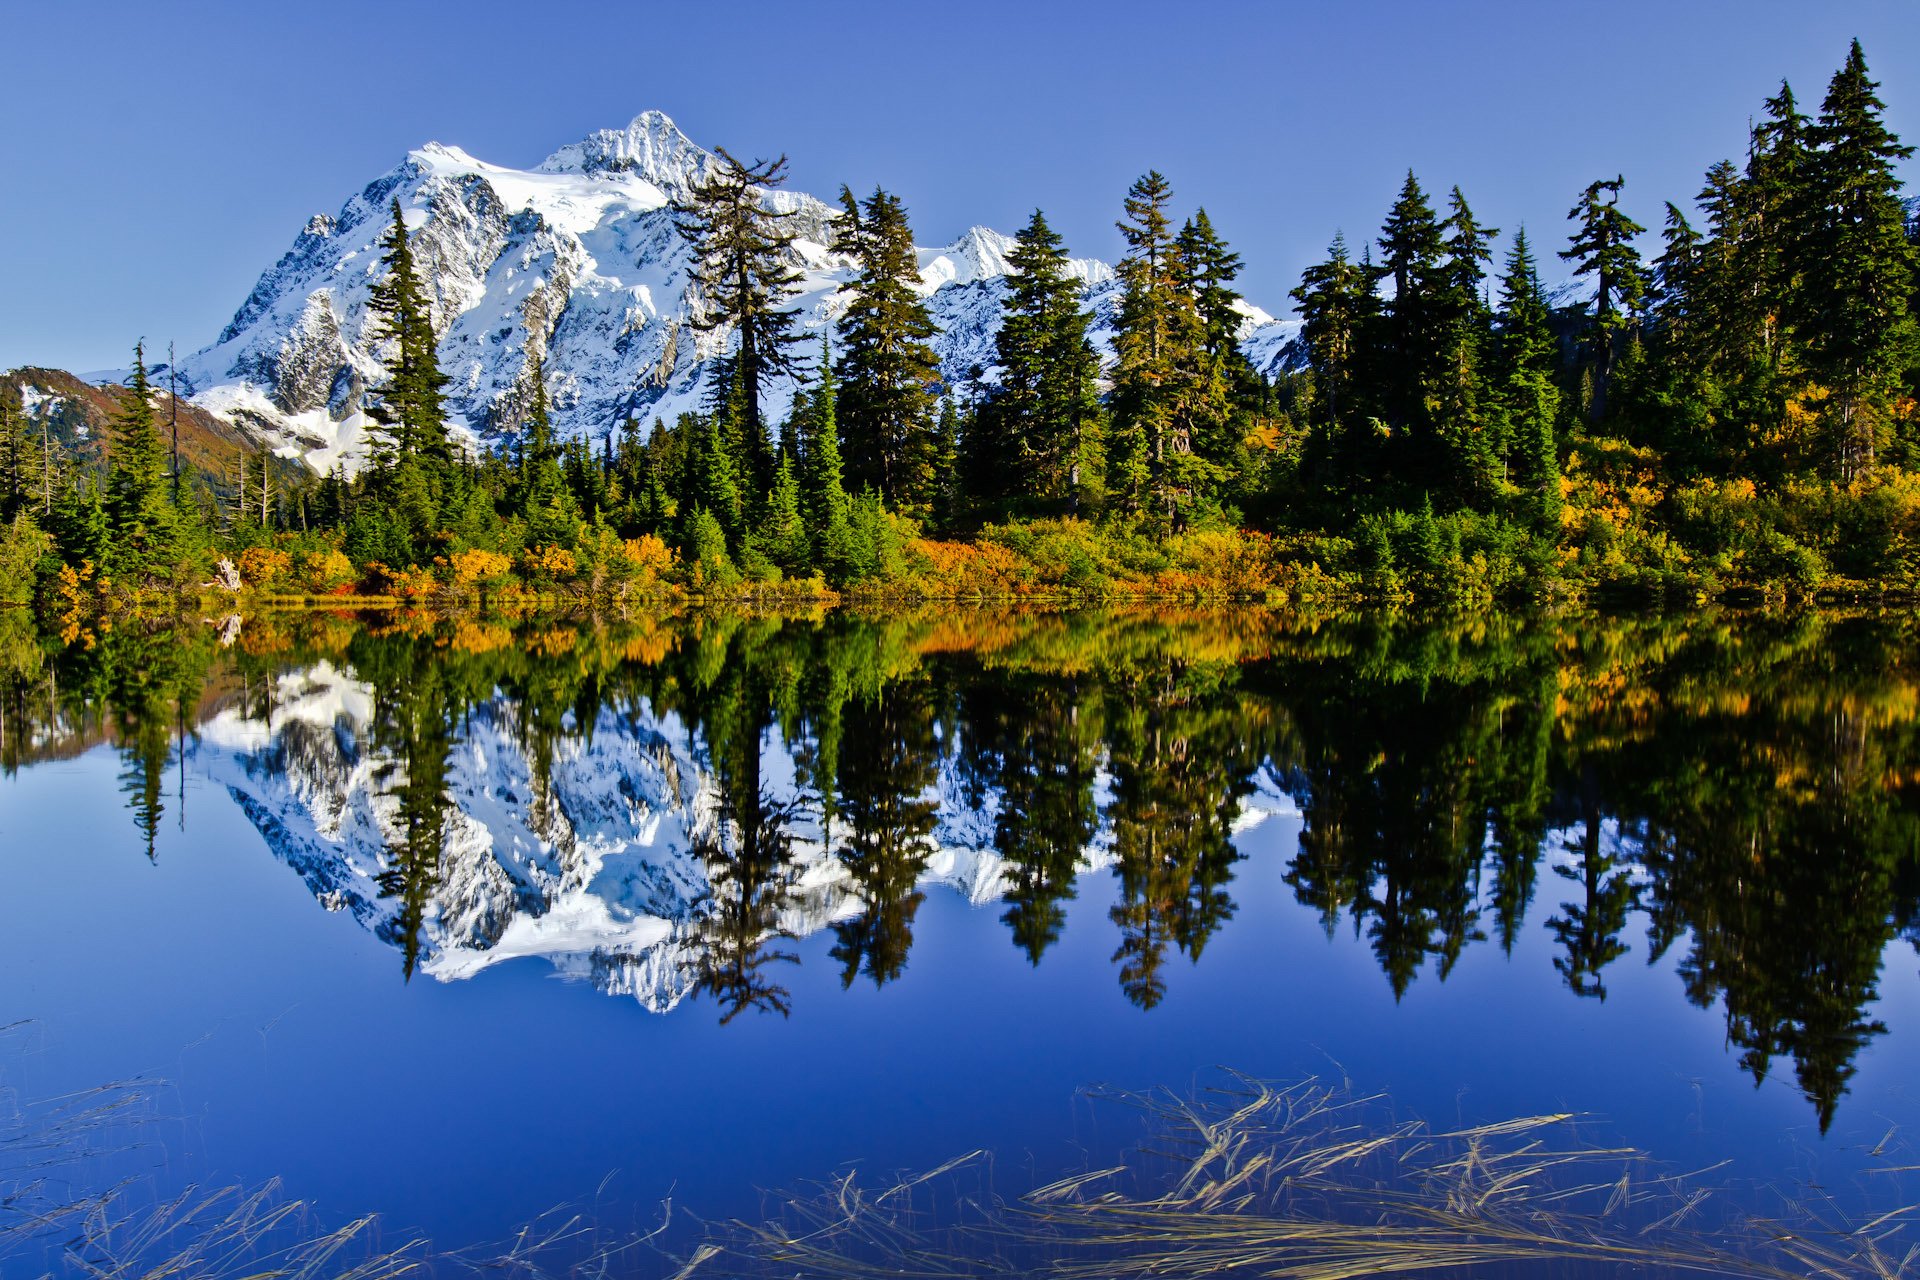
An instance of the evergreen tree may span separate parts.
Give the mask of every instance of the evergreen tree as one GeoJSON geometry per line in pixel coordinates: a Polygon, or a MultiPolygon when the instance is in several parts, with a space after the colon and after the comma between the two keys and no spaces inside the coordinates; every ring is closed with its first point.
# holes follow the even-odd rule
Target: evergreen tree
{"type": "MultiPolygon", "coordinates": [[[[746,512],[737,456],[723,442],[717,417],[711,414],[683,415],[679,428],[687,442],[684,479],[679,507],[683,523],[697,513],[705,520],[717,521],[729,547],[739,547],[744,532],[746,512]]],[[[691,535],[683,528],[683,538],[691,535]]]]}
{"type": "Polygon", "coordinates": [[[1232,429],[1235,398],[1250,396],[1259,380],[1239,348],[1237,333],[1242,320],[1240,294],[1231,287],[1242,267],[1240,256],[1230,251],[1202,207],[1184,224],[1175,246],[1184,285],[1200,324],[1196,402],[1193,414],[1196,451],[1212,462],[1222,465],[1233,453],[1240,437],[1232,429]]]}
{"type": "Polygon", "coordinates": [[[373,433],[375,461],[390,468],[408,460],[442,461],[450,455],[442,402],[447,379],[439,369],[429,301],[414,259],[402,209],[397,196],[391,201],[391,226],[382,241],[384,275],[371,286],[368,306],[380,320],[373,336],[388,347],[387,378],[368,409],[378,426],[373,433]]]}
{"type": "Polygon", "coordinates": [[[938,331],[918,293],[919,267],[904,207],[897,197],[877,187],[862,205],[843,187],[842,212],[835,224],[831,248],[855,262],[847,308],[839,323],[842,342],[838,415],[850,480],[873,487],[894,506],[923,506],[934,497],[936,448],[934,418],[939,376],[937,355],[928,342],[938,331]]]}
{"type": "Polygon", "coordinates": [[[1344,236],[1336,233],[1326,260],[1303,271],[1301,284],[1289,294],[1299,306],[1303,338],[1315,393],[1314,429],[1304,463],[1326,489],[1341,490],[1359,471],[1358,440],[1348,429],[1349,420],[1356,415],[1356,387],[1364,361],[1364,344],[1372,329],[1378,304],[1370,270],[1350,259],[1344,236]]]}
{"type": "Polygon", "coordinates": [[[1507,444],[1499,415],[1485,414],[1483,365],[1490,332],[1490,317],[1482,295],[1487,266],[1492,256],[1490,242],[1499,232],[1478,222],[1458,185],[1450,193],[1449,216],[1441,226],[1446,235],[1445,285],[1440,304],[1445,330],[1445,368],[1438,395],[1442,438],[1449,454],[1449,477],[1464,496],[1483,508],[1499,486],[1507,444]]]}
{"type": "Polygon", "coordinates": [[[29,473],[32,450],[25,437],[23,421],[7,402],[0,401],[0,474],[0,521],[11,523],[14,517],[32,505],[31,480],[29,473]]]}
{"type": "Polygon", "coordinates": [[[787,225],[793,212],[769,209],[766,194],[786,182],[786,156],[746,165],[721,148],[717,169],[691,190],[689,202],[675,206],[675,229],[694,250],[696,262],[688,274],[705,307],[691,321],[698,330],[730,329],[735,337],[731,352],[715,368],[716,405],[745,453],[759,487],[771,481],[772,453],[763,411],[764,387],[773,376],[795,371],[790,348],[800,337],[792,331],[795,312],[782,306],[794,293],[801,276],[789,260],[796,233],[787,225]]]}
{"type": "Polygon", "coordinates": [[[1116,363],[1113,375],[1113,425],[1109,458],[1109,489],[1124,509],[1146,516],[1161,530],[1174,529],[1215,477],[1212,468],[1194,452],[1196,420],[1211,404],[1199,355],[1204,349],[1205,330],[1186,283],[1186,272],[1167,211],[1172,189],[1164,176],[1153,170],[1133,183],[1124,202],[1125,218],[1117,224],[1129,248],[1117,270],[1124,289],[1115,341],[1116,363]]]}
{"type": "Polygon", "coordinates": [[[1629,217],[1617,204],[1623,181],[1622,177],[1592,182],[1567,217],[1580,223],[1561,259],[1575,263],[1575,276],[1594,278],[1595,292],[1590,329],[1591,365],[1594,381],[1587,417],[1597,423],[1606,413],[1608,389],[1624,341],[1634,334],[1646,292],[1646,277],[1632,240],[1646,229],[1629,217]]]}
{"type": "Polygon", "coordinates": [[[536,546],[551,545],[570,547],[577,541],[580,517],[577,503],[561,465],[561,449],[554,439],[543,359],[539,349],[530,343],[524,380],[528,388],[528,412],[519,443],[518,472],[514,496],[516,511],[526,520],[528,544],[536,546]]]}
{"type": "Polygon", "coordinates": [[[115,573],[130,574],[138,578],[171,574],[181,549],[178,513],[171,503],[166,453],[157,426],[142,344],[136,344],[133,374],[127,390],[121,395],[112,428],[112,446],[106,510],[112,537],[109,564],[115,573]]]}
{"type": "Polygon", "coordinates": [[[1099,465],[1097,360],[1087,335],[1092,316],[1081,308],[1078,281],[1068,273],[1065,246],[1037,208],[1007,257],[1011,273],[995,347],[1000,381],[980,410],[968,439],[970,487],[978,499],[1029,499],[1041,509],[1077,511],[1093,488],[1099,465]]]}
{"type": "Polygon", "coordinates": [[[802,508],[800,487],[791,458],[782,452],[776,467],[774,482],[766,498],[764,518],[755,536],[765,555],[784,571],[791,573],[802,569],[810,559],[810,548],[802,508]]]}
{"type": "Polygon", "coordinates": [[[812,561],[839,580],[847,574],[851,557],[849,524],[851,501],[844,484],[837,410],[838,396],[828,341],[823,338],[819,385],[805,401],[805,414],[795,413],[802,420],[802,500],[812,544],[812,561]]]}
{"type": "Polygon", "coordinates": [[[1375,351],[1376,365],[1371,371],[1382,419],[1401,442],[1390,454],[1393,473],[1425,488],[1441,469],[1437,414],[1440,388],[1448,382],[1450,275],[1444,230],[1411,170],[1379,234],[1381,264],[1377,273],[1391,284],[1391,295],[1384,303],[1380,327],[1382,339],[1375,351]]]}
{"type": "Polygon", "coordinates": [[[1806,349],[1809,372],[1830,393],[1837,471],[1848,480],[1875,462],[1878,415],[1890,393],[1912,332],[1911,307],[1916,256],[1907,236],[1894,162],[1914,154],[1884,126],[1884,110],[1856,39],[1842,68],[1832,79],[1818,121],[1809,132],[1811,151],[1806,163],[1806,223],[1796,245],[1804,278],[1797,293],[1796,330],[1806,349]]]}
{"type": "Polygon", "coordinates": [[[1504,265],[1496,332],[1497,379],[1496,403],[1507,451],[1506,472],[1511,483],[1521,492],[1523,510],[1536,521],[1552,524],[1557,518],[1560,505],[1559,474],[1555,429],[1560,394],[1553,378],[1558,355],[1549,325],[1549,310],[1524,227],[1516,233],[1504,265]]]}

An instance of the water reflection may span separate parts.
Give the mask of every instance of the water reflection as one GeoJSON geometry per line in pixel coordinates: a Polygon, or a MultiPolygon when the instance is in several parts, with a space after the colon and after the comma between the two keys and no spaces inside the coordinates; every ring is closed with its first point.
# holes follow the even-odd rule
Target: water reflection
{"type": "Polygon", "coordinates": [[[1448,976],[1470,947],[1513,949],[1539,899],[1563,985],[1576,996],[1604,1000],[1615,965],[1676,955],[1688,1000],[1723,1010],[1730,1044],[1756,1080],[1785,1058],[1825,1126],[1879,1023],[1868,1015],[1888,944],[1920,937],[1920,822],[1916,822],[1916,637],[1905,619],[1849,617],[1417,621],[1380,617],[1311,622],[1268,614],[944,613],[505,624],[321,615],[249,621],[228,649],[219,630],[128,623],[64,646],[41,639],[20,615],[0,614],[0,752],[8,771],[109,743],[120,753],[134,847],[151,858],[175,769],[211,775],[328,909],[348,911],[398,950],[402,974],[456,978],[528,954],[658,1009],[698,996],[726,1022],[750,1011],[788,1015],[798,939],[824,934],[843,984],[890,984],[906,972],[923,903],[943,885],[997,910],[1013,946],[1038,966],[1066,928],[1066,903],[1109,877],[1116,982],[1144,1010],[1171,997],[1171,957],[1196,962],[1235,915],[1236,832],[1265,814],[1300,813],[1284,881],[1327,930],[1363,939],[1395,993],[1448,976]]]}

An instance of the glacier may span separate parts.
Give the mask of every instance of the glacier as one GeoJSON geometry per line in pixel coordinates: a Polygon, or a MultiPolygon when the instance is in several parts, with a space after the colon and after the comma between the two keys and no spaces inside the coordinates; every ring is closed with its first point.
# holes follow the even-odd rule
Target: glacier
{"type": "MultiPolygon", "coordinates": [[[[368,307],[369,287],[381,276],[380,240],[390,224],[390,201],[399,200],[428,289],[453,431],[477,447],[517,433],[529,394],[529,352],[543,358],[558,433],[598,443],[632,417],[646,427],[704,403],[712,361],[732,338],[727,329],[697,330],[701,304],[689,281],[690,252],[675,231],[672,206],[719,163],[660,112],[648,110],[622,129],[601,131],[559,149],[530,171],[488,164],[452,146],[428,143],[329,214],[315,214],[279,261],[266,271],[215,341],[181,361],[176,371],[192,401],[262,436],[281,456],[304,459],[317,471],[354,470],[366,451],[366,393],[383,378],[383,354],[368,307]]],[[[954,395],[973,396],[989,381],[1013,237],[976,225],[946,246],[920,249],[920,289],[935,320],[942,378],[954,395]]],[[[796,237],[789,256],[802,281],[790,305],[813,350],[843,309],[852,262],[826,248],[836,210],[811,195],[778,188],[762,194],[766,207],[788,215],[796,237]]],[[[1243,303],[1242,347],[1267,376],[1299,358],[1298,325],[1243,303]]],[[[1093,258],[1070,264],[1094,318],[1094,343],[1109,360],[1120,289],[1112,266],[1093,258]]],[[[795,388],[783,382],[769,388],[769,419],[785,417],[795,388]]]]}

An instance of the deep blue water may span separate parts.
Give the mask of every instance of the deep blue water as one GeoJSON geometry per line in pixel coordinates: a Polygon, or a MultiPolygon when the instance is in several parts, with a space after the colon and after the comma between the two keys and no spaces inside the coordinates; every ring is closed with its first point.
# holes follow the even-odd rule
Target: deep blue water
{"type": "MultiPolygon", "coordinates": [[[[1594,1114],[1595,1130],[1682,1166],[1733,1160],[1727,1177],[1846,1184],[1884,1137],[1920,1126],[1911,1065],[1920,1015],[1920,959],[1893,921],[1859,1021],[1885,1025],[1851,1049],[1828,1129],[1790,1051],[1776,1053],[1758,1085],[1730,1028],[1725,997],[1687,998],[1689,934],[1650,960],[1653,885],[1627,906],[1599,996],[1575,994],[1561,929],[1580,881],[1554,873],[1583,827],[1566,802],[1545,797],[1540,872],[1508,953],[1492,936],[1490,879],[1469,886],[1474,931],[1452,961],[1429,956],[1397,996],[1365,916],[1326,922],[1287,878],[1326,789],[1309,790],[1293,760],[1258,766],[1252,804],[1273,812],[1232,835],[1231,913],[1206,933],[1197,958],[1169,949],[1158,1003],[1143,1009],[1119,980],[1121,868],[1081,870],[1054,941],[1036,964],[1011,941],[1002,903],[923,877],[904,965],[889,981],[844,977],[830,926],[778,944],[798,960],[777,965],[789,1015],[750,1007],[723,1024],[715,1000],[681,988],[660,1012],[530,954],[450,978],[433,967],[446,930],[429,909],[419,969],[405,976],[400,942],[346,908],[329,912],[241,796],[272,796],[288,760],[263,747],[301,717],[296,694],[312,662],[296,652],[235,676],[217,656],[200,675],[184,752],[169,734],[158,820],[139,812],[139,761],[126,728],[68,758],[23,759],[0,785],[0,1022],[31,1020],[8,1037],[3,1081],[27,1101],[136,1075],[151,1082],[153,1123],[133,1161],[157,1188],[277,1179],[330,1222],[377,1210],[391,1238],[422,1232],[449,1246],[491,1239],[563,1202],[618,1228],[654,1222],[664,1200],[707,1219],[756,1214],[764,1194],[856,1166],[879,1175],[985,1147],[1012,1178],[1044,1180],[1125,1145],[1134,1121],[1077,1095],[1083,1085],[1190,1088],[1228,1069],[1280,1081],[1315,1075],[1390,1095],[1397,1110],[1449,1123],[1564,1110],[1594,1114]],[[257,681],[276,689],[272,715],[255,705],[257,681]]],[[[700,688],[691,680],[628,707],[692,770],[711,764],[696,726],[700,688]]],[[[1725,676],[1745,703],[1834,701],[1833,688],[1783,658],[1725,676]]],[[[1701,776],[1737,770],[1720,743],[1684,717],[1654,718],[1642,731],[1701,776]],[[1701,732],[1699,755],[1660,736],[1701,732]]],[[[1881,646],[1869,735],[1905,732],[1914,710],[1882,695],[1909,659],[1899,637],[1881,646]]],[[[967,815],[965,788],[937,772],[933,845],[992,828],[967,815]]],[[[526,749],[578,760],[613,748],[576,701],[553,743],[526,749]]],[[[454,758],[484,737],[473,717],[514,699],[525,673],[489,680],[456,728],[454,758]]],[[[761,739],[767,789],[795,785],[782,734],[770,724],[761,739]]],[[[940,688],[1003,677],[959,659],[922,657],[940,688]]],[[[1432,736],[1410,727],[1360,766],[1388,776],[1394,751],[1419,752],[1432,736]]],[[[1641,838],[1623,800],[1598,828],[1610,849],[1641,838]]],[[[1789,648],[1789,655],[1855,654],[1859,638],[1843,632],[1789,648]]],[[[328,669],[357,689],[377,662],[333,655],[328,669]]],[[[1241,662],[1240,687],[1301,687],[1255,668],[1271,656],[1241,662]]],[[[1635,678],[1701,693],[1696,662],[1678,686],[1643,667],[1635,678]]],[[[1902,737],[1881,747],[1897,771],[1913,769],[1902,737]]],[[[628,842],[671,844],[673,833],[629,827],[628,842]]],[[[1443,666],[1412,705],[1431,706],[1448,674],[1443,666]]],[[[561,789],[560,811],[577,828],[582,799],[561,789]]],[[[1201,772],[1225,785],[1233,761],[1207,759],[1201,772]]],[[[1834,905],[1812,894],[1784,909],[1815,914],[1834,905]]],[[[1677,783],[1641,793],[1694,806],[1677,783]]],[[[1305,730],[1291,749],[1310,764],[1317,751],[1305,730]]],[[[1340,687],[1365,691],[1373,675],[1347,672],[1340,687]]],[[[1563,694],[1559,738],[1577,740],[1563,694]]],[[[520,785],[503,811],[538,804],[520,785]]],[[[1771,756],[1780,789],[1797,785],[1771,756]]]]}

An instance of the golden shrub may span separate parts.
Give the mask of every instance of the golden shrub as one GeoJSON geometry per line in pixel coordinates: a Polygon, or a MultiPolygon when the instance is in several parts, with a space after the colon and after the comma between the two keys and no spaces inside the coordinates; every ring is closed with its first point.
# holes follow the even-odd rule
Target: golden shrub
{"type": "Polygon", "coordinates": [[[531,576],[558,579],[571,578],[577,570],[577,562],[573,552],[561,547],[549,545],[527,549],[523,556],[523,566],[531,576]]]}
{"type": "Polygon", "coordinates": [[[243,550],[238,557],[238,566],[243,581],[251,586],[266,587],[279,583],[292,573],[293,558],[284,551],[274,547],[256,546],[243,550]]]}
{"type": "Polygon", "coordinates": [[[307,552],[299,559],[300,576],[309,591],[318,594],[330,592],[353,581],[355,573],[351,560],[338,549],[307,552]]]}
{"type": "Polygon", "coordinates": [[[454,553],[449,561],[455,586],[464,590],[475,585],[504,578],[511,572],[512,563],[509,557],[492,551],[477,548],[454,553]]]}

